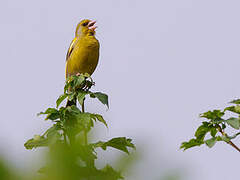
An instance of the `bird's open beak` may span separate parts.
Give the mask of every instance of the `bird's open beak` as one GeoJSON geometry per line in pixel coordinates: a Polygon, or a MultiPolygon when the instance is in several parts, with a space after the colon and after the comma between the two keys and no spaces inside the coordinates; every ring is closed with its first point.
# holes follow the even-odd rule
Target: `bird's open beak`
{"type": "Polygon", "coordinates": [[[90,21],[88,24],[88,28],[91,30],[96,31],[94,30],[98,27],[96,26],[95,25],[96,21],[90,21]]]}

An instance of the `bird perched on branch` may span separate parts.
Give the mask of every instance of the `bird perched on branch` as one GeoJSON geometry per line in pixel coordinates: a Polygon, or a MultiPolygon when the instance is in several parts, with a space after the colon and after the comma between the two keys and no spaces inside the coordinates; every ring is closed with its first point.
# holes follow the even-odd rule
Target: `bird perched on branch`
{"type": "MultiPolygon", "coordinates": [[[[99,46],[100,46],[98,41],[95,37],[95,30],[98,26],[95,26],[96,21],[93,21],[86,19],[84,20],[83,20],[78,24],[75,32],[75,36],[71,43],[67,53],[66,60],[66,71],[65,69],[66,78],[70,77],[69,76],[87,73],[90,75],[94,72],[97,66],[99,57],[99,46]]],[[[68,101],[67,106],[70,105],[76,104],[76,102],[74,102],[68,101]]]]}

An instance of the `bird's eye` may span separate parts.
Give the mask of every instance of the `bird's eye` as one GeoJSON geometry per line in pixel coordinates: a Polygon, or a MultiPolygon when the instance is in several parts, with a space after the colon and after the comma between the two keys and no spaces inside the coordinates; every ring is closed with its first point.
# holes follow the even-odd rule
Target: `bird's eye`
{"type": "Polygon", "coordinates": [[[81,25],[86,26],[88,25],[88,23],[84,23],[81,25]]]}

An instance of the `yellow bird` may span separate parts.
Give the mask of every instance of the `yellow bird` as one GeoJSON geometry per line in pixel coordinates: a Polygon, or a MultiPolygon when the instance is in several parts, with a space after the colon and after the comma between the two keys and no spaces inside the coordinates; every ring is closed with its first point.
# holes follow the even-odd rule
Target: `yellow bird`
{"type": "Polygon", "coordinates": [[[95,30],[98,26],[95,26],[96,21],[90,21],[92,20],[85,19],[80,22],[77,26],[75,34],[75,38],[72,41],[68,50],[66,58],[66,78],[72,75],[75,75],[83,73],[87,73],[91,76],[97,66],[99,57],[99,46],[100,46],[98,41],[95,37],[95,30]]]}
{"type": "MultiPolygon", "coordinates": [[[[66,58],[66,65],[65,74],[67,79],[69,76],[87,73],[90,75],[94,72],[97,66],[99,57],[99,46],[100,46],[98,41],[95,37],[95,30],[98,26],[95,26],[96,21],[93,21],[86,19],[80,22],[77,26],[75,34],[75,38],[72,41],[68,50],[66,58]]],[[[76,99],[75,99],[71,101],[67,100],[67,106],[76,105],[76,99]]]]}

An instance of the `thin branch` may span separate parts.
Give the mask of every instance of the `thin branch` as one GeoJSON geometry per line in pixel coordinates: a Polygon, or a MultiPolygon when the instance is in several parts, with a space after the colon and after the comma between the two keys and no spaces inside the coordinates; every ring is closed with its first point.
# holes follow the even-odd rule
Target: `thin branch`
{"type": "MultiPolygon", "coordinates": [[[[240,148],[234,144],[230,139],[229,142],[226,142],[229,144],[239,152],[240,152],[240,148]]],[[[219,125],[218,128],[218,129],[220,133],[224,136],[228,135],[222,130],[222,129],[219,125]]]]}

